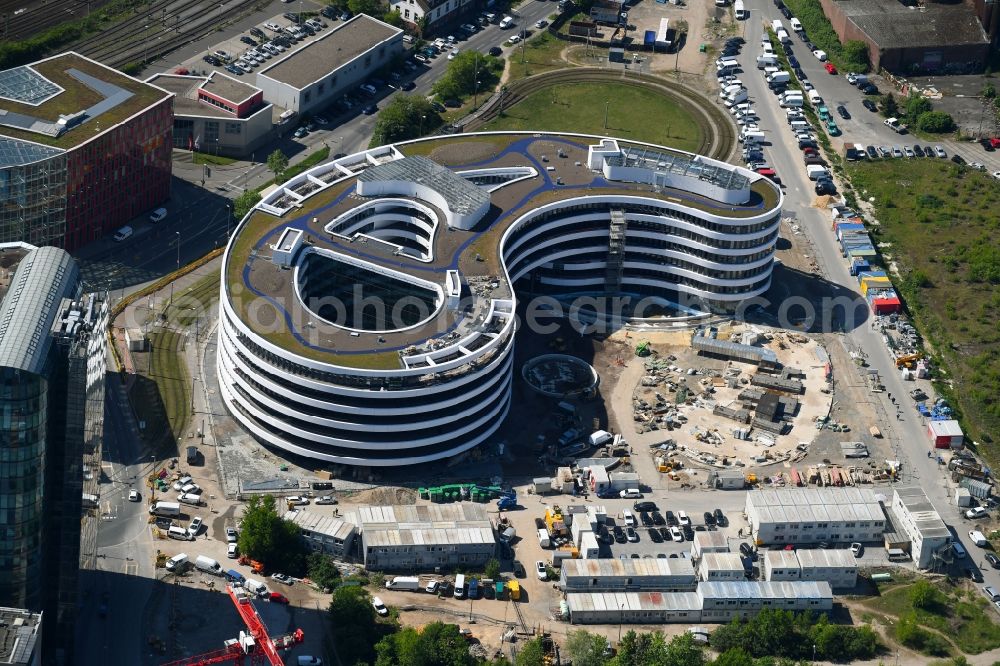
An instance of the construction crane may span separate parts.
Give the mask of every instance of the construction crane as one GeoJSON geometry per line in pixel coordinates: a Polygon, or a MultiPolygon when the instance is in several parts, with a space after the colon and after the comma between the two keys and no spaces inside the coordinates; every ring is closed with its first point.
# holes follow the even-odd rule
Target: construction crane
{"type": "Polygon", "coordinates": [[[284,662],[278,651],[288,649],[302,642],[305,634],[298,628],[292,633],[273,639],[269,636],[262,620],[253,605],[249,593],[243,589],[227,585],[227,591],[249,632],[241,631],[239,639],[228,640],[223,649],[171,662],[162,666],[208,666],[214,664],[234,664],[242,666],[264,665],[283,666],[284,662]]]}

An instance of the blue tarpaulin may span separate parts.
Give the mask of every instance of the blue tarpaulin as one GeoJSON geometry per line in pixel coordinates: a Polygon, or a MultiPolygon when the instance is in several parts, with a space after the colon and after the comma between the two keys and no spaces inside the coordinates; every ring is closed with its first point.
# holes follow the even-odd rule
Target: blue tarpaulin
{"type": "Polygon", "coordinates": [[[656,33],[652,30],[646,30],[644,34],[644,46],[653,47],[655,44],[656,33]]]}

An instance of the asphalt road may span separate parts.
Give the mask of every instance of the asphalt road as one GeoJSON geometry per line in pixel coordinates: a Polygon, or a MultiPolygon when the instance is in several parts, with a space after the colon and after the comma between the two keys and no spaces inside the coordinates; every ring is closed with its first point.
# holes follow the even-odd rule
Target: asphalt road
{"type": "Polygon", "coordinates": [[[97,570],[81,572],[82,603],[77,630],[77,652],[75,664],[140,664],[143,635],[142,611],[154,585],[154,551],[144,502],[128,502],[128,490],[133,487],[145,491],[142,479],[151,469],[151,461],[141,455],[137,429],[116,375],[109,375],[107,382],[102,472],[99,486],[101,522],[97,537],[97,570]]]}
{"type": "MultiPolygon", "coordinates": [[[[873,403],[883,415],[883,432],[903,466],[901,485],[921,487],[946,523],[953,528],[955,535],[969,553],[969,558],[955,562],[962,567],[974,565],[981,569],[987,584],[1000,586],[1000,573],[983,564],[983,551],[968,539],[968,531],[975,527],[956,507],[946,476],[934,458],[927,455],[931,448],[926,431],[926,419],[917,413],[908,395],[909,385],[904,383],[879,333],[873,330],[868,319],[848,327],[841,340],[848,350],[864,350],[871,369],[878,370],[886,388],[884,393],[871,395],[873,403]]],[[[813,183],[807,179],[799,151],[776,98],[767,88],[762,75],[756,68],[755,62],[765,23],[781,16],[769,0],[748,0],[747,6],[752,12],[746,27],[746,43],[739,57],[744,69],[740,77],[755,103],[761,126],[770,142],[764,153],[780,175],[785,186],[785,215],[794,216],[805,234],[812,240],[819,263],[829,281],[857,293],[857,280],[851,276],[830,228],[829,211],[811,207],[814,196],[813,183]]],[[[861,97],[856,90],[850,98],[851,86],[842,78],[829,75],[798,39],[793,36],[793,50],[829,107],[838,103],[854,104],[861,97]]],[[[840,369],[839,382],[860,383],[862,379],[857,368],[840,369]]],[[[896,136],[892,131],[879,125],[873,129],[865,118],[858,125],[896,136]]],[[[851,124],[844,123],[845,134],[849,136],[851,124]]],[[[857,103],[861,114],[869,114],[857,103]]],[[[886,136],[885,143],[894,143],[886,136]]]]}

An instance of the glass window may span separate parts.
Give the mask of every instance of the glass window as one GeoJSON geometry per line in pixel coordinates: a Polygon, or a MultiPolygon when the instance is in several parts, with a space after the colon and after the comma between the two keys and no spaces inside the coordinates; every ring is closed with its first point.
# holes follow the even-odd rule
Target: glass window
{"type": "Polygon", "coordinates": [[[228,135],[240,135],[242,131],[242,123],[234,122],[225,122],[225,133],[228,135]]]}

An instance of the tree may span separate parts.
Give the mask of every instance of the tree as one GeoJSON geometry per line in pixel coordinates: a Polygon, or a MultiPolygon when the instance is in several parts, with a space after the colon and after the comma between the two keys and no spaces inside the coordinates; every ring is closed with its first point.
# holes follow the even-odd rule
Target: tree
{"type": "Polygon", "coordinates": [[[419,630],[408,627],[385,637],[376,646],[376,666],[474,666],[477,662],[469,653],[467,640],[460,635],[457,625],[434,622],[419,630]]]}
{"type": "Polygon", "coordinates": [[[986,82],[983,87],[981,91],[981,96],[986,99],[994,99],[997,95],[996,90],[991,82],[986,82]]]}
{"type": "Polygon", "coordinates": [[[308,556],[307,561],[307,566],[309,578],[322,588],[332,588],[337,585],[340,579],[340,573],[334,563],[332,558],[321,553],[313,553],[308,556]]]}
{"type": "Polygon", "coordinates": [[[664,659],[656,663],[668,664],[670,666],[703,666],[705,662],[705,656],[701,647],[695,643],[694,638],[691,634],[685,633],[673,637],[665,646],[664,659]]]}
{"type": "Polygon", "coordinates": [[[605,662],[604,651],[608,641],[602,636],[596,635],[582,629],[578,629],[569,633],[565,645],[565,651],[571,659],[574,666],[602,666],[605,662]]]}
{"type": "Polygon", "coordinates": [[[920,131],[931,133],[946,133],[954,131],[955,127],[954,121],[951,115],[947,113],[938,111],[928,111],[920,115],[917,120],[917,126],[920,131]]]}
{"type": "Polygon", "coordinates": [[[484,574],[485,578],[495,580],[499,578],[501,571],[501,566],[499,562],[496,558],[491,558],[486,564],[484,568],[484,574]]]}
{"type": "Polygon", "coordinates": [[[917,95],[911,95],[906,102],[906,119],[909,124],[916,125],[918,121],[919,116],[932,110],[932,106],[930,101],[924,97],[917,95]]]}
{"type": "Polygon", "coordinates": [[[938,593],[931,583],[922,579],[916,582],[911,588],[909,592],[910,600],[912,606],[919,609],[929,610],[935,606],[938,602],[938,593]]]}
{"type": "Polygon", "coordinates": [[[892,93],[888,93],[881,98],[881,112],[884,117],[898,117],[898,107],[896,99],[892,93]]]}
{"type": "Polygon", "coordinates": [[[540,638],[536,638],[523,644],[523,645],[517,654],[514,662],[515,666],[543,666],[545,657],[543,646],[540,638]]]}
{"type": "Polygon", "coordinates": [[[263,563],[270,571],[282,571],[295,576],[305,575],[305,557],[306,549],[301,537],[298,526],[278,515],[276,499],[272,495],[250,497],[245,507],[238,542],[240,552],[263,563]]]}
{"type": "Polygon", "coordinates": [[[279,182],[282,180],[282,176],[289,164],[288,157],[279,149],[277,149],[269,155],[266,162],[267,167],[275,176],[275,180],[279,182]]]}
{"type": "Polygon", "coordinates": [[[370,146],[375,147],[418,137],[437,128],[442,122],[439,114],[435,111],[430,102],[421,95],[398,95],[380,111],[374,127],[370,146]]]}
{"type": "Polygon", "coordinates": [[[334,591],[329,610],[330,628],[341,662],[345,664],[355,664],[360,661],[367,663],[373,663],[375,656],[374,648],[382,630],[371,602],[368,592],[360,586],[343,586],[334,591]]]}
{"type": "Polygon", "coordinates": [[[399,10],[390,10],[383,15],[382,19],[384,22],[394,26],[402,28],[404,25],[404,21],[399,10]]]}
{"type": "Polygon", "coordinates": [[[722,653],[712,662],[712,666],[754,666],[754,658],[742,648],[737,647],[729,649],[722,653]]]}
{"type": "Polygon", "coordinates": [[[349,10],[355,15],[363,13],[373,17],[381,16],[386,12],[380,0],[348,0],[347,5],[349,10]]]}
{"type": "Polygon", "coordinates": [[[864,41],[858,40],[849,40],[843,44],[842,51],[843,66],[851,70],[860,73],[866,73],[871,69],[868,45],[864,41]]]}
{"type": "Polygon", "coordinates": [[[503,63],[501,59],[471,51],[460,52],[448,65],[446,72],[432,85],[432,92],[443,100],[463,98],[473,94],[477,91],[482,92],[492,89],[499,80],[499,75],[503,69],[503,63]]]}
{"type": "Polygon", "coordinates": [[[261,199],[260,193],[254,190],[246,190],[233,200],[233,214],[236,220],[241,220],[261,199]]]}

